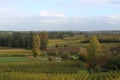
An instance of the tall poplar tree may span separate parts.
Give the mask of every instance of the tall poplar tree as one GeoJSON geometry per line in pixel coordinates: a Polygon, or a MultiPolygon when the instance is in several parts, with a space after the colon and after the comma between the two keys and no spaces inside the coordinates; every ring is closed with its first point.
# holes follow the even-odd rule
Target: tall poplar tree
{"type": "Polygon", "coordinates": [[[90,39],[90,42],[88,48],[88,60],[87,64],[89,65],[88,68],[88,69],[90,73],[94,72],[94,70],[98,65],[96,62],[97,57],[101,55],[101,46],[99,42],[100,41],[98,41],[96,36],[92,36],[90,39]]]}
{"type": "Polygon", "coordinates": [[[96,36],[92,36],[90,39],[90,41],[88,49],[88,55],[92,58],[100,54],[101,54],[101,46],[96,36]]]}
{"type": "Polygon", "coordinates": [[[42,50],[46,50],[48,45],[48,42],[49,38],[48,37],[48,33],[47,32],[43,32],[39,34],[40,40],[41,41],[40,46],[41,51],[42,50]]]}
{"type": "Polygon", "coordinates": [[[32,50],[34,57],[38,57],[37,56],[40,52],[40,48],[39,50],[40,44],[40,39],[39,35],[34,34],[32,40],[32,50]]]}

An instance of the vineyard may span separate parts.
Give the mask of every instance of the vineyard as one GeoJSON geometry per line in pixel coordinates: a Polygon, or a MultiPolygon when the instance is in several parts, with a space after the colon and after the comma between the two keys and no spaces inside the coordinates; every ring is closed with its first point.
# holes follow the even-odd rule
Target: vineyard
{"type": "Polygon", "coordinates": [[[91,75],[87,73],[80,73],[82,74],[74,73],[46,73],[48,74],[44,73],[32,73],[18,72],[14,72],[8,73],[10,72],[0,73],[0,79],[5,80],[120,80],[120,72],[117,72],[113,71],[115,72],[100,73],[91,74],[91,75]]]}
{"type": "Polygon", "coordinates": [[[20,63],[16,62],[1,62],[0,67],[1,71],[0,69],[0,80],[120,80],[119,77],[120,79],[120,72],[118,71],[113,71],[98,73],[89,74],[88,71],[83,68],[79,66],[78,68],[77,64],[78,66],[78,62],[76,61],[64,61],[59,63],[57,62],[18,62],[20,63]]]}
{"type": "MultiPolygon", "coordinates": [[[[73,37],[57,38],[53,39],[55,38],[50,39],[48,45],[47,49],[41,50],[40,48],[40,54],[38,50],[37,55],[37,57],[33,56],[35,54],[30,48],[32,47],[29,45],[21,45],[21,43],[17,43],[20,41],[22,41],[22,40],[18,38],[18,42],[14,43],[15,46],[16,44],[16,47],[12,47],[13,44],[11,44],[11,46],[0,46],[0,80],[120,80],[120,67],[119,69],[120,63],[120,56],[117,52],[117,55],[113,55],[110,50],[120,46],[120,43],[111,42],[109,43],[102,43],[100,44],[97,39],[97,37],[100,39],[104,40],[102,41],[109,40],[117,40],[118,34],[116,37],[112,35],[109,37],[108,35],[102,36],[97,36],[90,37],[90,43],[83,43],[81,42],[89,39],[87,38],[91,35],[76,35],[73,37]],[[107,36],[108,38],[105,37],[107,36]],[[114,39],[111,38],[116,38],[114,39]]],[[[2,42],[5,40],[4,44],[8,42],[8,39],[4,38],[2,42]]],[[[28,41],[27,41],[27,42],[31,43],[28,41]]]]}

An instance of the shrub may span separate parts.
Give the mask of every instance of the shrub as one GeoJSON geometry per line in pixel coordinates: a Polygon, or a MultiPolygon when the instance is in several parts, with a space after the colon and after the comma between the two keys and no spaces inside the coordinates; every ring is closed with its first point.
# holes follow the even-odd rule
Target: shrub
{"type": "Polygon", "coordinates": [[[71,56],[69,52],[63,52],[61,56],[63,59],[71,59],[71,56]]]}
{"type": "Polygon", "coordinates": [[[80,48],[79,53],[79,59],[83,61],[83,62],[87,62],[88,55],[86,49],[84,48],[80,48]]]}
{"type": "Polygon", "coordinates": [[[50,56],[48,58],[49,61],[54,61],[55,60],[54,57],[50,56]]]}
{"type": "Polygon", "coordinates": [[[56,57],[57,56],[60,54],[56,49],[54,53],[56,57]]]}
{"type": "Polygon", "coordinates": [[[112,56],[109,56],[108,60],[108,64],[107,64],[103,67],[106,68],[110,70],[120,70],[119,66],[120,68],[120,55],[115,56],[111,55],[112,56]]]}
{"type": "Polygon", "coordinates": [[[42,52],[41,56],[48,56],[48,53],[46,52],[42,52]]]}
{"type": "Polygon", "coordinates": [[[77,55],[72,55],[71,58],[73,60],[78,60],[79,58],[79,56],[77,55]]]}
{"type": "Polygon", "coordinates": [[[58,50],[53,50],[46,52],[49,54],[47,55],[53,56],[57,56],[61,53],[58,52],[58,50]]]}

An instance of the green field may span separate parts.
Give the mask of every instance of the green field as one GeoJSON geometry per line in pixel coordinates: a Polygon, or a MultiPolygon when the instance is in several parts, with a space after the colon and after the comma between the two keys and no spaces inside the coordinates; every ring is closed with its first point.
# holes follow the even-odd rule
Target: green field
{"type": "MultiPolygon", "coordinates": [[[[86,68],[82,66],[84,65],[78,62],[80,61],[76,60],[64,60],[60,62],[48,61],[48,58],[45,56],[40,55],[47,51],[43,51],[37,58],[35,58],[32,56],[33,54],[31,50],[23,49],[19,48],[1,47],[0,48],[0,80],[2,79],[3,80],[120,80],[120,72],[118,71],[114,71],[99,73],[90,74],[88,73],[86,68]]],[[[49,42],[48,46],[48,50],[63,50],[63,51],[68,49],[69,50],[74,50],[80,47],[83,47],[87,49],[87,48],[89,44],[87,43],[81,43],[82,39],[77,36],[76,36],[72,38],[58,39],[50,39],[49,42]],[[57,43],[58,47],[58,48],[55,47],[57,43]],[[64,45],[67,45],[67,48],[64,47],[64,45]]],[[[103,43],[101,44],[102,48],[102,53],[107,54],[111,54],[110,49],[112,47],[114,47],[120,45],[120,43],[103,43]]]]}
{"type": "Polygon", "coordinates": [[[29,62],[33,60],[28,59],[30,58],[24,57],[0,57],[0,62],[29,62]]]}

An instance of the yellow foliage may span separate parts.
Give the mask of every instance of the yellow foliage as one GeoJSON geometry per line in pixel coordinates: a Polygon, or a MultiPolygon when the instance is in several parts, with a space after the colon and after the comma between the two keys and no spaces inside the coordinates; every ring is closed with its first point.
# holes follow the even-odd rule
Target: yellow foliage
{"type": "Polygon", "coordinates": [[[39,48],[40,46],[40,40],[39,35],[33,35],[32,46],[32,51],[34,55],[35,58],[40,52],[39,48]]]}
{"type": "Polygon", "coordinates": [[[93,56],[94,57],[98,55],[99,54],[101,54],[101,46],[99,42],[100,41],[98,41],[96,36],[92,36],[90,39],[90,43],[88,48],[88,52],[89,56],[93,56]]]}

